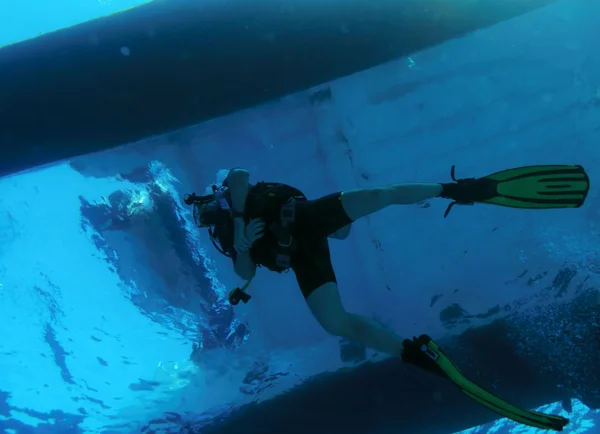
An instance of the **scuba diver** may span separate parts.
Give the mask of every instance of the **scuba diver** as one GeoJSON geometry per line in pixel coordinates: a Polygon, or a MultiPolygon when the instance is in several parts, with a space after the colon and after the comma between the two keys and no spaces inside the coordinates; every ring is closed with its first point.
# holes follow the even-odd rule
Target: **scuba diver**
{"type": "Polygon", "coordinates": [[[251,298],[245,291],[255,274],[257,266],[281,273],[291,269],[314,317],[329,334],[356,341],[375,350],[399,357],[405,362],[438,374],[452,381],[470,398],[503,416],[532,427],[561,431],[568,422],[565,418],[521,409],[497,397],[464,377],[432,339],[425,334],[411,340],[402,338],[368,318],[346,311],[341,303],[335,273],[331,264],[328,238],[346,239],[353,222],[392,205],[415,204],[433,198],[452,199],[443,217],[448,215],[454,205],[471,205],[479,203],[527,209],[577,208],[583,205],[589,190],[589,179],[583,167],[575,165],[547,165],[523,167],[499,172],[482,178],[456,179],[452,165],[451,183],[401,184],[337,192],[311,201],[298,189],[282,183],[261,182],[251,186],[248,171],[238,168],[230,170],[221,187],[213,186],[213,194],[205,196],[187,195],[185,203],[193,206],[193,217],[200,226],[208,228],[212,242],[219,251],[233,260],[235,272],[248,282],[241,288],[237,288],[230,293],[230,304],[247,303],[251,298]]]}

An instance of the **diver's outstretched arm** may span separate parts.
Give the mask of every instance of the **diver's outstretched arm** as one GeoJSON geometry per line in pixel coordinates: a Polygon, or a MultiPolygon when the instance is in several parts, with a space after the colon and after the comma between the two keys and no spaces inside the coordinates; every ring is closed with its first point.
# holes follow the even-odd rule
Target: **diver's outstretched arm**
{"type": "Polygon", "coordinates": [[[249,187],[249,172],[246,170],[241,168],[231,169],[224,183],[226,183],[229,189],[231,196],[231,200],[234,211],[243,212],[245,208],[246,196],[247,198],[249,187]]]}
{"type": "Polygon", "coordinates": [[[255,263],[251,260],[250,254],[248,250],[237,253],[234,262],[234,269],[237,275],[241,278],[245,280],[249,280],[253,278],[256,272],[256,267],[255,263]]]}
{"type": "Polygon", "coordinates": [[[229,189],[231,200],[231,204],[233,211],[234,233],[234,248],[239,253],[243,252],[249,249],[251,244],[245,235],[246,224],[244,218],[245,203],[249,190],[249,172],[244,169],[237,168],[230,171],[223,183],[229,189]]]}

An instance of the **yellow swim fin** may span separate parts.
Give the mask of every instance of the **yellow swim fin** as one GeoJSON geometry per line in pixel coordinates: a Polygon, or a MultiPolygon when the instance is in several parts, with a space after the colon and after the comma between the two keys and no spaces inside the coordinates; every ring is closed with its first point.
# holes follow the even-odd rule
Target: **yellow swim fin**
{"type": "Polygon", "coordinates": [[[418,338],[404,341],[404,352],[402,357],[405,362],[414,364],[420,367],[446,377],[459,387],[464,394],[476,402],[502,416],[510,419],[518,423],[540,429],[560,431],[568,424],[569,420],[561,416],[552,415],[523,409],[507,402],[466,378],[454,364],[447,357],[435,342],[428,335],[423,335],[418,338]]]}
{"type": "Polygon", "coordinates": [[[451,170],[452,183],[442,184],[443,190],[441,197],[453,200],[445,214],[445,218],[454,205],[472,205],[476,203],[484,203],[508,207],[527,209],[577,208],[583,205],[587,197],[590,187],[590,180],[584,168],[579,165],[542,165],[538,166],[528,166],[505,170],[480,178],[455,179],[455,165],[451,170]]]}

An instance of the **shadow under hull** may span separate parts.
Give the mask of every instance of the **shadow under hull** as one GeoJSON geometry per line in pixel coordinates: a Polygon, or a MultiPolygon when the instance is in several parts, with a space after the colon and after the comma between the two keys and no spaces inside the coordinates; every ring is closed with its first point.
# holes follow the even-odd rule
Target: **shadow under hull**
{"type": "MultiPolygon", "coordinates": [[[[351,434],[386,434],[391,433],[448,434],[497,420],[497,415],[467,398],[450,382],[393,359],[374,363],[367,363],[355,368],[320,375],[290,391],[267,401],[243,406],[195,430],[204,434],[305,434],[329,434],[336,431],[351,434]]],[[[525,322],[516,317],[506,320],[498,320],[487,326],[471,329],[450,341],[441,343],[445,351],[469,378],[510,402],[529,409],[560,401],[567,410],[570,406],[571,398],[574,394],[592,409],[600,407],[600,377],[597,373],[600,339],[598,327],[600,314],[593,303],[597,296],[596,291],[588,291],[567,306],[561,306],[559,314],[545,322],[540,313],[523,315],[525,322]],[[559,339],[548,343],[543,336],[536,340],[535,331],[528,327],[551,327],[554,322],[565,328],[559,339]],[[557,345],[565,357],[548,356],[544,351],[545,344],[557,345]],[[578,384],[567,384],[575,374],[578,384]],[[575,335],[567,330],[578,330],[575,335]]]]}

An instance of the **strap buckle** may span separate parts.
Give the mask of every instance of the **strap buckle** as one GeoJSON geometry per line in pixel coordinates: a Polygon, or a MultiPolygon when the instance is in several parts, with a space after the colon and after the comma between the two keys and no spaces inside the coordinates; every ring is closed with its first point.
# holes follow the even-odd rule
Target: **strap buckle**
{"type": "Polygon", "coordinates": [[[439,354],[433,350],[428,347],[427,345],[423,344],[420,349],[424,354],[435,362],[439,359],[439,354]]]}
{"type": "Polygon", "coordinates": [[[279,241],[278,243],[280,247],[288,248],[291,247],[292,243],[292,237],[290,234],[287,238],[287,241],[279,241]]]}

